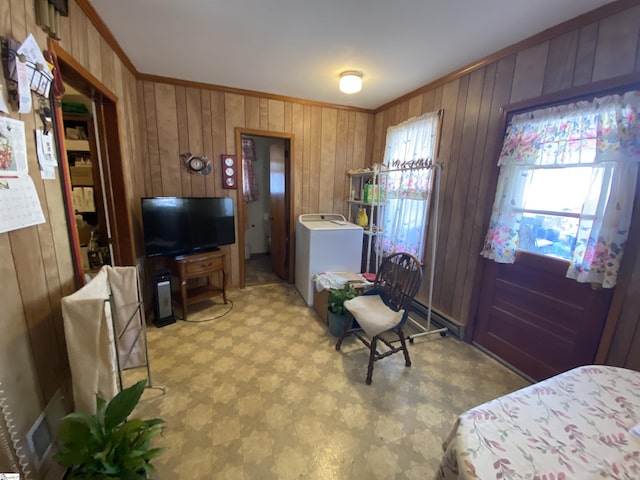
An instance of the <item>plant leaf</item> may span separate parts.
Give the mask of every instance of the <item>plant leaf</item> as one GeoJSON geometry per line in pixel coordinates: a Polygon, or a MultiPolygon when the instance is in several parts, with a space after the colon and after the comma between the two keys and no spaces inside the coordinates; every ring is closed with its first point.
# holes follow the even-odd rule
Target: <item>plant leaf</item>
{"type": "Polygon", "coordinates": [[[69,418],[67,415],[62,421],[59,428],[59,438],[63,445],[70,444],[86,444],[91,440],[92,436],[91,428],[87,423],[86,419],[69,418]]]}
{"type": "Polygon", "coordinates": [[[156,448],[150,449],[146,454],[144,459],[148,461],[158,456],[163,453],[166,449],[166,448],[160,447],[161,448],[156,448]]]}
{"type": "Polygon", "coordinates": [[[105,431],[109,432],[116,426],[123,422],[132,412],[141,397],[146,385],[146,379],[141,381],[119,392],[109,403],[106,408],[105,417],[105,431]]]}

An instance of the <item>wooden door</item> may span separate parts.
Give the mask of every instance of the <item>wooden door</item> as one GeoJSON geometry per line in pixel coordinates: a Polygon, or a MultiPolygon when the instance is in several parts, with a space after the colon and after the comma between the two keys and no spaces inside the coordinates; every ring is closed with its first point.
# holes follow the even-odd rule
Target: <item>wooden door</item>
{"type": "Polygon", "coordinates": [[[284,280],[288,280],[289,275],[288,254],[288,223],[286,168],[285,146],[283,141],[270,145],[270,216],[271,244],[270,248],[272,268],[277,275],[284,280]]]}
{"type": "Polygon", "coordinates": [[[593,290],[590,284],[579,283],[565,277],[569,262],[550,257],[519,251],[514,264],[499,264],[490,260],[486,260],[482,289],[473,340],[476,344],[493,353],[520,371],[536,380],[541,380],[580,365],[593,363],[612,297],[612,289],[593,290]]]}

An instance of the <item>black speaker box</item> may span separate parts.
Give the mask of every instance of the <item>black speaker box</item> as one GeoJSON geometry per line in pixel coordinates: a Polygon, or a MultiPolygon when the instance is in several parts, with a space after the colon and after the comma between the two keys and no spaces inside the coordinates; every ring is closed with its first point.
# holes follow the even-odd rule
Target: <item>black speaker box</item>
{"type": "Polygon", "coordinates": [[[156,272],[154,276],[154,292],[155,296],[154,309],[154,324],[158,327],[162,327],[176,322],[173,311],[171,289],[171,274],[169,270],[162,270],[156,272]]]}

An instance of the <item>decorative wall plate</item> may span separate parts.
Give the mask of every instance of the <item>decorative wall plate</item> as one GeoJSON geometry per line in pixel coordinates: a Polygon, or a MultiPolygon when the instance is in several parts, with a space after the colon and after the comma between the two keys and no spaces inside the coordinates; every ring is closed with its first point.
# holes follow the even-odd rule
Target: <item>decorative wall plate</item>
{"type": "Polygon", "coordinates": [[[223,188],[228,189],[237,189],[237,159],[236,155],[224,154],[221,155],[222,173],[222,184],[223,188]]]}
{"type": "Polygon", "coordinates": [[[195,156],[189,153],[181,155],[182,160],[186,169],[191,173],[197,174],[204,175],[211,173],[212,167],[209,159],[204,156],[195,156]]]}

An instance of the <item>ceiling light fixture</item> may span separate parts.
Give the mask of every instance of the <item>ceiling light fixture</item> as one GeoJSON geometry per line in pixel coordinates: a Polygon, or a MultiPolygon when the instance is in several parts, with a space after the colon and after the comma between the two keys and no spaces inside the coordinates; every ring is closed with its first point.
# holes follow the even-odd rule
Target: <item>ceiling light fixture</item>
{"type": "Polygon", "coordinates": [[[352,94],[360,91],[362,87],[362,73],[355,71],[345,71],[340,74],[339,87],[340,91],[347,94],[352,94]]]}

